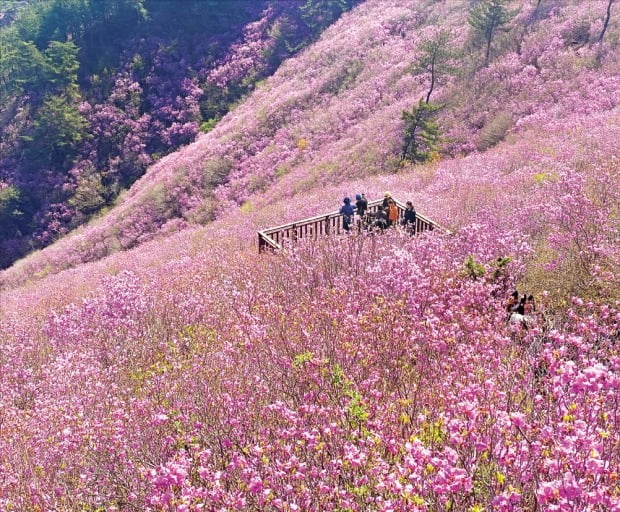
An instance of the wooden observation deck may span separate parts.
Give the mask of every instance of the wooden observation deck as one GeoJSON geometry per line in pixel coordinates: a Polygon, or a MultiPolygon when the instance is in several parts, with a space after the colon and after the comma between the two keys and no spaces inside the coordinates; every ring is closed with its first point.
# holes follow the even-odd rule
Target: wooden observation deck
{"type": "MultiPolygon", "coordinates": [[[[258,244],[259,252],[269,249],[281,250],[284,241],[292,241],[304,238],[316,239],[320,237],[332,234],[340,234],[344,232],[342,220],[343,215],[336,211],[327,214],[313,217],[287,224],[258,231],[258,244]]],[[[442,229],[439,225],[417,212],[415,225],[413,232],[418,233],[429,230],[442,229]]],[[[367,213],[375,213],[382,203],[383,199],[368,201],[367,213]]],[[[402,202],[392,198],[397,206],[400,220],[406,207],[402,202]]],[[[361,231],[362,227],[358,221],[352,228],[361,231]]]]}

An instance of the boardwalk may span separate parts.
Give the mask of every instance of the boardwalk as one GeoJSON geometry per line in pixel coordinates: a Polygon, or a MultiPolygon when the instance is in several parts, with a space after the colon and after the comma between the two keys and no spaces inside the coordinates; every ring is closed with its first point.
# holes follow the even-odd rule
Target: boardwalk
{"type": "MultiPolygon", "coordinates": [[[[258,231],[258,243],[259,253],[267,249],[281,249],[284,241],[306,238],[316,239],[320,237],[332,234],[339,234],[344,232],[342,225],[342,214],[337,211],[313,217],[287,224],[258,231]]],[[[439,225],[417,212],[414,232],[417,233],[428,230],[441,229],[439,225]]],[[[384,200],[380,199],[368,202],[368,213],[375,213],[384,200]]],[[[402,202],[394,199],[399,212],[399,219],[401,218],[406,207],[402,202]]],[[[357,229],[361,229],[359,223],[357,229]]]]}

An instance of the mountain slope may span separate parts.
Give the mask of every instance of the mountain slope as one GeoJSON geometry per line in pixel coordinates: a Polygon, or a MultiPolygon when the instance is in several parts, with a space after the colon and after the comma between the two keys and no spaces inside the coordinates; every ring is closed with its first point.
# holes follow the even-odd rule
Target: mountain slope
{"type": "MultiPolygon", "coordinates": [[[[168,233],[195,223],[204,223],[247,201],[246,209],[307,192],[314,188],[372,174],[398,171],[403,129],[401,113],[425,95],[430,83],[428,73],[410,71],[425,42],[433,38],[439,26],[450,33],[450,45],[457,48],[468,45],[467,2],[413,3],[368,1],[327,30],[322,39],[298,57],[288,61],[249,98],[194,144],[159,161],[106,216],[19,265],[47,266],[52,270],[95,259],[134,246],[155,235],[168,233]]],[[[458,71],[447,77],[434,94],[445,106],[440,115],[447,157],[497,143],[508,133],[544,124],[552,118],[560,120],[573,113],[593,113],[611,108],[620,101],[620,88],[614,24],[604,45],[592,44],[574,48],[571,37],[581,29],[595,35],[603,21],[605,2],[551,4],[539,11],[527,2],[513,4],[522,8],[512,22],[510,37],[497,43],[498,54],[488,67],[477,70],[479,59],[463,57],[458,71]]]]}
{"type": "Polygon", "coordinates": [[[29,251],[44,247],[113,204],[121,192],[131,186],[153,162],[194,140],[199,131],[208,132],[226,112],[250,92],[259,80],[273,73],[281,62],[312,42],[331,23],[360,0],[307,0],[301,1],[241,0],[184,1],[182,10],[175,0],[43,0],[15,7],[13,22],[0,28],[0,182],[0,268],[4,268],[29,251]]]}
{"type": "MultiPolygon", "coordinates": [[[[612,18],[609,43],[572,47],[588,18],[595,36],[602,21],[590,2],[543,2],[520,13],[524,20],[539,17],[526,38],[538,59],[518,64],[509,39],[496,48],[489,66],[444,86],[441,123],[452,136],[445,146],[463,154],[379,174],[348,159],[358,133],[346,113],[394,127],[385,144],[397,151],[401,98],[417,102],[427,83],[410,94],[395,84],[388,101],[361,115],[347,103],[369,78],[391,76],[390,49],[385,49],[386,70],[355,81],[338,95],[304,90],[297,72],[321,85],[337,67],[321,72],[296,66],[313,54],[313,47],[287,66],[293,85],[275,87],[278,74],[208,136],[150,171],[111,216],[5,272],[0,302],[0,507],[9,510],[197,511],[201,510],[418,511],[586,512],[619,511],[620,293],[620,108],[616,103],[617,25],[612,18]],[[227,143],[244,162],[228,185],[213,189],[224,207],[211,222],[154,238],[88,263],[97,228],[103,240],[113,232],[112,218],[139,219],[137,207],[160,193],[162,218],[174,192],[174,176],[184,169],[187,183],[210,162],[203,155],[227,156],[214,142],[227,143]],[[256,228],[335,209],[344,196],[363,191],[371,198],[381,197],[386,189],[452,230],[450,234],[433,232],[414,237],[396,230],[298,243],[279,253],[256,255],[256,228]],[[268,150],[270,138],[294,128],[290,170],[254,192],[242,169],[285,154],[284,146],[268,150]],[[509,322],[505,302],[515,288],[534,296],[535,308],[520,322],[509,322]],[[309,96],[308,114],[278,96],[285,91],[309,96]],[[284,117],[269,130],[263,125],[275,111],[284,117]],[[325,163],[342,162],[342,174],[325,163]],[[306,177],[297,194],[291,188],[306,177]]],[[[340,29],[325,35],[345,41],[342,26],[353,32],[395,17],[403,28],[420,22],[398,2],[368,2],[341,20],[340,29]]],[[[465,4],[432,3],[433,7],[456,10],[439,21],[449,26],[463,24],[465,4]]],[[[147,231],[153,234],[152,211],[142,213],[147,231]]],[[[381,149],[382,132],[365,133],[381,149]]],[[[119,224],[117,236],[129,234],[129,224],[119,224]]],[[[196,214],[202,200],[182,207],[196,214]]],[[[409,74],[397,69],[396,75],[409,84],[409,74]]],[[[376,45],[377,64],[384,47],[376,45]]]]}

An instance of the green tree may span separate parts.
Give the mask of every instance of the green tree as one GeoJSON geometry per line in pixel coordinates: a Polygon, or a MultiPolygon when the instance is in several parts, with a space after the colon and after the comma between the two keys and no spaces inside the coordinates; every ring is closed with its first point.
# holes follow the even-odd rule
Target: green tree
{"type": "Polygon", "coordinates": [[[402,118],[405,122],[405,129],[402,154],[400,159],[418,163],[428,161],[437,150],[440,138],[440,130],[436,118],[436,114],[441,107],[424,101],[421,98],[417,106],[412,107],[411,111],[403,111],[402,118]]]}
{"type": "Polygon", "coordinates": [[[474,32],[474,41],[485,48],[485,66],[489,64],[492,45],[493,40],[498,31],[503,30],[505,26],[514,16],[515,12],[508,10],[506,6],[510,0],[482,0],[472,8],[469,15],[468,21],[474,32]]]}
{"type": "Polygon", "coordinates": [[[450,73],[454,72],[454,67],[450,65],[450,61],[456,57],[457,53],[450,45],[451,39],[451,35],[448,30],[442,29],[431,38],[421,43],[420,48],[421,53],[415,65],[414,72],[428,73],[430,82],[429,89],[426,95],[426,103],[430,103],[430,98],[436,86],[441,83],[442,77],[450,73]]]}
{"type": "Polygon", "coordinates": [[[335,21],[344,13],[351,9],[362,0],[307,0],[297,8],[297,15],[281,17],[273,32],[275,44],[274,56],[279,56],[280,60],[308,45],[326,28],[335,21]]]}
{"type": "Polygon", "coordinates": [[[114,66],[130,35],[135,34],[137,26],[147,18],[147,13],[143,5],[145,0],[37,0],[26,7],[20,12],[12,27],[17,33],[21,40],[32,42],[40,51],[49,46],[51,41],[64,42],[73,41],[81,50],[80,54],[83,65],[80,69],[81,79],[100,72],[107,66],[114,66]]]}
{"type": "Polygon", "coordinates": [[[78,54],[79,48],[71,41],[65,42],[51,41],[48,47],[45,51],[46,63],[48,74],[48,82],[53,86],[56,91],[62,91],[72,95],[77,94],[78,89],[77,85],[78,71],[79,67],[78,54]]]}
{"type": "Polygon", "coordinates": [[[106,202],[105,198],[106,194],[106,190],[101,181],[101,177],[93,170],[79,178],[77,187],[72,198],[68,199],[68,204],[74,207],[81,212],[87,215],[97,212],[101,207],[105,206],[106,202]]]}
{"type": "Polygon", "coordinates": [[[25,151],[35,168],[41,165],[53,165],[62,169],[68,166],[75,155],[77,145],[86,135],[87,122],[69,97],[65,95],[50,95],[46,99],[36,115],[31,133],[22,137],[25,144],[25,151]]]}
{"type": "Polygon", "coordinates": [[[53,40],[44,52],[40,51],[33,42],[19,40],[13,32],[3,33],[2,42],[7,51],[0,51],[0,91],[9,99],[13,95],[28,92],[34,92],[36,96],[43,97],[49,93],[64,93],[73,96],[77,95],[77,73],[79,66],[78,56],[79,48],[72,42],[61,43],[53,40]]]}
{"type": "Polygon", "coordinates": [[[0,189],[0,239],[8,238],[19,235],[20,228],[23,221],[24,215],[22,208],[22,204],[20,191],[15,187],[9,186],[0,189]]]}
{"type": "Polygon", "coordinates": [[[301,17],[304,22],[315,34],[319,33],[340,17],[342,13],[351,9],[356,2],[353,0],[306,0],[305,4],[300,7],[301,17]]]}
{"type": "Polygon", "coordinates": [[[20,94],[27,90],[38,90],[43,88],[46,82],[47,71],[47,61],[45,55],[31,42],[23,41],[18,38],[16,32],[11,30],[0,31],[2,51],[0,51],[0,95],[2,99],[0,104],[3,104],[16,94],[20,94]]]}

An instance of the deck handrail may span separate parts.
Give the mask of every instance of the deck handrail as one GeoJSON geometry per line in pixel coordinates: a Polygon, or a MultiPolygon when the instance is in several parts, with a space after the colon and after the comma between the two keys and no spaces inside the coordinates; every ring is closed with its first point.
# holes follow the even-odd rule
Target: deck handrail
{"type": "MultiPolygon", "coordinates": [[[[316,239],[320,235],[327,235],[333,232],[337,233],[341,233],[342,224],[340,219],[343,215],[338,211],[334,211],[326,214],[315,216],[286,224],[264,229],[258,231],[259,253],[268,248],[280,250],[285,239],[296,239],[312,237],[316,239]]],[[[443,228],[435,222],[423,215],[416,212],[416,219],[415,232],[438,229],[443,230],[443,228]]],[[[368,212],[376,211],[383,202],[383,199],[368,201],[368,212]]],[[[393,198],[399,212],[399,218],[406,208],[405,204],[393,198]]]]}

